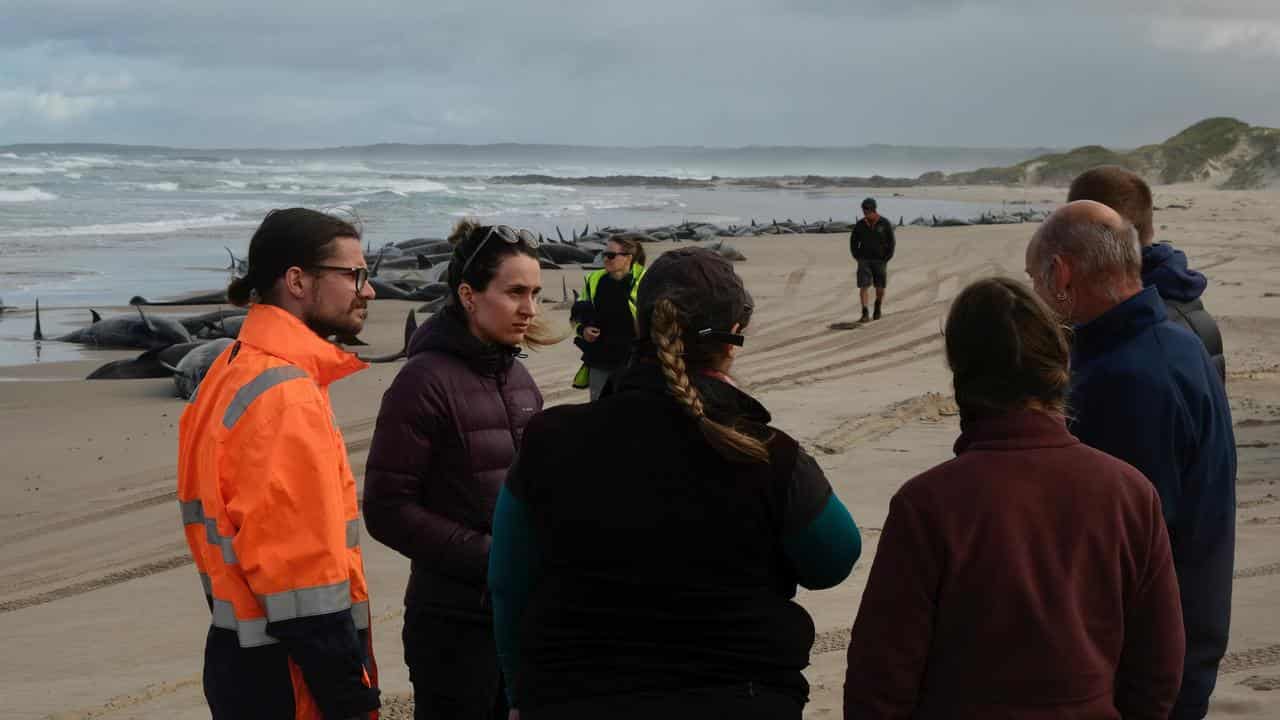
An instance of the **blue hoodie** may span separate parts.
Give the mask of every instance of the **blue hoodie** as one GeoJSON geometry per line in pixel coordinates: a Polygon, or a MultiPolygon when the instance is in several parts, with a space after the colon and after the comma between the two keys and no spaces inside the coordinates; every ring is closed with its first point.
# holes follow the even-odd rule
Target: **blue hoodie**
{"type": "Polygon", "coordinates": [[[1189,269],[1186,254],[1165,242],[1142,248],[1142,280],[1144,286],[1154,286],[1165,303],[1169,319],[1189,329],[1201,340],[1209,354],[1220,378],[1225,382],[1225,361],[1222,337],[1217,324],[1205,308],[1200,298],[1208,284],[1207,278],[1199,272],[1189,269]]]}
{"type": "Polygon", "coordinates": [[[1142,281],[1144,286],[1155,286],[1163,299],[1181,302],[1190,302],[1200,298],[1208,284],[1207,278],[1199,272],[1189,269],[1187,257],[1183,252],[1166,243],[1157,243],[1142,249],[1142,281]]]}
{"type": "Polygon", "coordinates": [[[1230,410],[1223,385],[1202,343],[1187,330],[1171,322],[1155,287],[1149,287],[1088,323],[1076,327],[1071,360],[1071,430],[1083,442],[1129,463],[1145,474],[1158,491],[1171,542],[1183,610],[1187,650],[1182,687],[1171,718],[1203,718],[1214,686],[1218,667],[1228,642],[1235,539],[1236,452],[1230,410]]]}

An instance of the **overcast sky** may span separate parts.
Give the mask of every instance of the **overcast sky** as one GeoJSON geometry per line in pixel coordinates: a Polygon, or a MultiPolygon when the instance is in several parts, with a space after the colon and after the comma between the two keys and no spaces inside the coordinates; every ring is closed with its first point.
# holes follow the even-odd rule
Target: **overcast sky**
{"type": "Polygon", "coordinates": [[[1166,0],[627,0],[506,1],[446,0],[275,2],[271,0],[0,0],[0,143],[85,141],[213,147],[308,147],[386,142],[447,143],[529,142],[610,145],[853,145],[869,143],[986,146],[1135,145],[1159,140],[1204,117],[1229,114],[1254,124],[1280,127],[1280,1],[1173,2],[1166,0]]]}

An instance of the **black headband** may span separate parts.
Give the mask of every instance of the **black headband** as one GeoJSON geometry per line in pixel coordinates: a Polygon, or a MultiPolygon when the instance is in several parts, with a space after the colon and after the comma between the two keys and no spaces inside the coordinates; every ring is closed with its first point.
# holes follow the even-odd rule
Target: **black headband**
{"type": "Polygon", "coordinates": [[[742,347],[746,338],[741,334],[714,330],[710,328],[705,328],[697,332],[699,339],[709,340],[742,347]]]}

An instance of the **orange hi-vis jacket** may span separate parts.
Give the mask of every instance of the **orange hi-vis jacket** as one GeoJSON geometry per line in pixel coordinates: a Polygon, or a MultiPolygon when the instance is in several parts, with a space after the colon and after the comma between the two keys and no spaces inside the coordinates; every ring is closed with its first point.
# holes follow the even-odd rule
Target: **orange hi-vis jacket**
{"type": "MultiPolygon", "coordinates": [[[[219,665],[241,663],[261,680],[261,657],[287,658],[295,718],[323,718],[340,710],[348,717],[377,708],[376,669],[369,643],[370,609],[359,539],[360,520],[355,481],[327,394],[330,383],[369,366],[318,336],[295,316],[275,306],[253,305],[235,342],[214,361],[181,418],[179,436],[178,501],[188,543],[213,614],[206,666],[218,629],[232,632],[238,643],[223,641],[219,665]],[[306,618],[317,618],[326,631],[349,636],[315,644],[292,643],[286,630],[306,618]],[[361,699],[336,699],[340,690],[314,686],[318,679],[348,679],[361,699]],[[360,652],[333,652],[334,644],[360,652]],[[268,653],[253,650],[284,643],[268,653]],[[373,705],[350,711],[352,702],[373,705]]],[[[210,669],[206,667],[206,695],[217,719],[220,705],[210,692],[210,669]]],[[[245,689],[220,687],[220,694],[245,689]]]]}

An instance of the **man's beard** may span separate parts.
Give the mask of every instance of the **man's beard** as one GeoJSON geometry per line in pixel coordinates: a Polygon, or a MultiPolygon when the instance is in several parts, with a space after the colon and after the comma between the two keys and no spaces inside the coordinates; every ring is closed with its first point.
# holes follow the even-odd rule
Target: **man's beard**
{"type": "Polygon", "coordinates": [[[314,332],[322,338],[328,338],[334,336],[347,337],[356,335],[363,329],[364,321],[352,317],[352,313],[358,309],[367,308],[368,304],[366,300],[357,296],[346,310],[339,315],[324,317],[317,313],[309,311],[303,318],[306,325],[314,332]]]}

